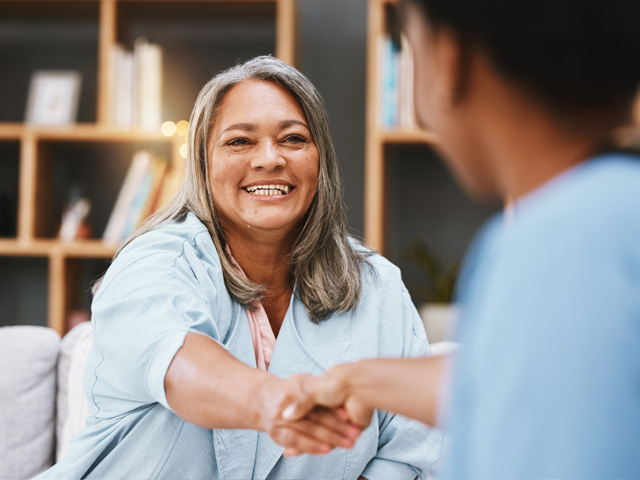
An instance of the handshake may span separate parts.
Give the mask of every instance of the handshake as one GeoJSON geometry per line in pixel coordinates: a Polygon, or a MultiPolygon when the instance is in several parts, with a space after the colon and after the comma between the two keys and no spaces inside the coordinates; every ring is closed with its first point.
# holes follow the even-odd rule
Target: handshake
{"type": "Polygon", "coordinates": [[[433,426],[436,422],[441,383],[449,355],[441,355],[432,357],[406,358],[373,358],[335,366],[321,376],[301,374],[285,379],[272,377],[269,384],[274,388],[263,390],[260,429],[268,433],[274,441],[285,447],[284,455],[293,456],[304,453],[313,454],[326,454],[336,447],[351,448],[361,433],[370,424],[375,408],[397,413],[433,426]]]}
{"type": "Polygon", "coordinates": [[[284,379],[274,379],[273,390],[265,395],[262,412],[264,416],[260,423],[263,431],[269,434],[274,441],[285,447],[284,456],[294,456],[302,454],[326,454],[336,447],[351,448],[361,433],[370,424],[375,407],[367,403],[364,392],[354,392],[353,378],[360,362],[337,365],[321,376],[306,374],[300,374],[284,379]]]}

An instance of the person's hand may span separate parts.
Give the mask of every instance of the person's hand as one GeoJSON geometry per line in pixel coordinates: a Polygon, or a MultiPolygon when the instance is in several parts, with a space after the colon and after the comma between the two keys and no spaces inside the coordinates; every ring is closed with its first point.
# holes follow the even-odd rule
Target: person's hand
{"type": "Polygon", "coordinates": [[[286,379],[275,379],[267,384],[262,391],[258,401],[262,401],[261,417],[258,421],[261,430],[269,434],[275,442],[285,447],[285,454],[290,453],[327,454],[335,447],[351,448],[362,430],[351,423],[345,410],[310,404],[306,399],[308,386],[314,383],[316,377],[306,374],[299,374],[286,379]],[[304,401],[304,414],[298,415],[294,418],[284,418],[283,411],[290,405],[296,405],[304,401]]]}
{"type": "MultiPolygon", "coordinates": [[[[304,378],[304,394],[296,399],[283,410],[282,417],[289,422],[300,422],[312,415],[321,407],[333,409],[342,416],[346,413],[346,417],[353,427],[357,427],[359,433],[369,425],[373,416],[374,408],[368,405],[361,396],[351,388],[352,365],[344,364],[333,367],[321,377],[313,377],[309,376],[304,378]]],[[[288,456],[294,456],[303,453],[313,453],[303,448],[287,445],[284,454],[288,456]]]]}

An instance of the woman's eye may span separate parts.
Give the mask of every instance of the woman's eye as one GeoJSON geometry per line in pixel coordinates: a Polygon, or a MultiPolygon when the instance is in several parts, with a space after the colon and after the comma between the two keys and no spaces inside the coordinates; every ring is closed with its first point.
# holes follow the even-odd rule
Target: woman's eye
{"type": "Polygon", "coordinates": [[[249,143],[247,139],[243,138],[236,138],[238,139],[234,139],[226,143],[226,145],[231,146],[241,146],[248,145],[249,143]]]}
{"type": "Polygon", "coordinates": [[[300,143],[307,143],[307,139],[304,137],[300,135],[289,135],[285,140],[285,142],[297,144],[300,143]]]}

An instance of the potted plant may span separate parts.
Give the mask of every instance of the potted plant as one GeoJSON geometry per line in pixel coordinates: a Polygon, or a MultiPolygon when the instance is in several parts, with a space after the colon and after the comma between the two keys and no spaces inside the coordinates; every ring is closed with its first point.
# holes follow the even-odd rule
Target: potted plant
{"type": "Polygon", "coordinates": [[[460,263],[456,262],[445,266],[436,254],[422,239],[416,238],[405,251],[405,258],[417,266],[424,274],[425,282],[412,288],[413,297],[420,301],[418,309],[424,324],[430,344],[451,339],[451,334],[454,329],[458,314],[458,308],[452,303],[459,271],[460,263]]]}

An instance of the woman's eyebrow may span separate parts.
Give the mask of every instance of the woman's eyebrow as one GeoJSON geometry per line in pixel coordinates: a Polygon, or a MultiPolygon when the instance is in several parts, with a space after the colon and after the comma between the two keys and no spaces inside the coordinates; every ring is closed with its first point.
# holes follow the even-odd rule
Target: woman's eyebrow
{"type": "MultiPolygon", "coordinates": [[[[257,125],[250,123],[241,123],[237,124],[234,124],[224,129],[220,134],[221,135],[229,131],[234,130],[239,130],[244,131],[249,133],[254,132],[258,129],[257,125]]],[[[309,128],[304,122],[297,120],[292,119],[290,120],[285,120],[281,121],[278,125],[279,130],[284,130],[290,127],[295,125],[302,126],[310,132],[309,128]]]]}
{"type": "Polygon", "coordinates": [[[310,133],[310,130],[308,126],[303,122],[298,120],[292,120],[294,119],[290,120],[285,120],[280,122],[278,126],[280,130],[283,130],[290,127],[294,125],[298,125],[303,127],[309,131],[310,133]]]}
{"type": "Polygon", "coordinates": [[[240,124],[235,124],[228,127],[221,132],[221,134],[231,130],[241,130],[247,132],[253,132],[257,130],[257,126],[255,124],[245,123],[238,123],[240,124]]]}

